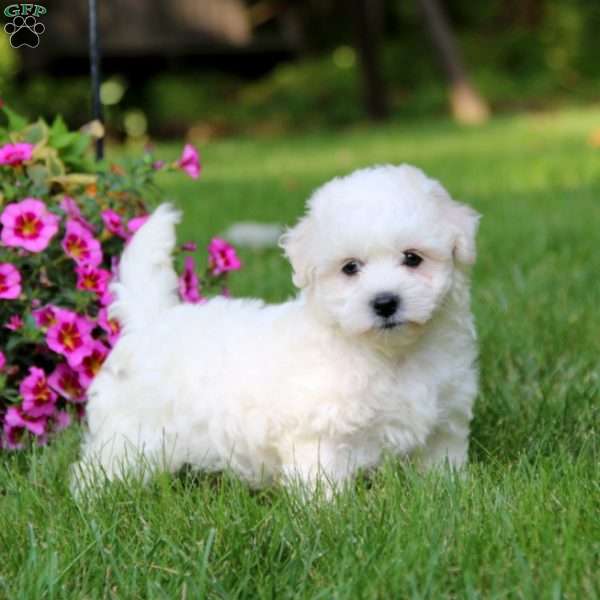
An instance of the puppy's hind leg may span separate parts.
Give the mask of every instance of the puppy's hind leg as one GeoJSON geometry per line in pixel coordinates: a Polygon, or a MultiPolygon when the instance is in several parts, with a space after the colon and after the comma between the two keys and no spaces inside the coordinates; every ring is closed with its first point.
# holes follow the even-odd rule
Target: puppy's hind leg
{"type": "Polygon", "coordinates": [[[71,487],[75,494],[79,495],[92,488],[97,488],[108,481],[117,480],[134,480],[146,482],[154,472],[163,470],[174,471],[180,466],[181,456],[176,451],[174,436],[166,434],[160,422],[145,423],[139,409],[133,406],[128,390],[115,385],[109,374],[101,373],[93,384],[88,405],[88,431],[82,445],[82,460],[73,466],[71,472],[71,487]]]}
{"type": "Polygon", "coordinates": [[[71,467],[71,488],[74,495],[80,496],[100,487],[107,482],[117,480],[131,480],[146,482],[156,470],[160,470],[161,461],[157,452],[153,449],[145,447],[141,439],[132,440],[123,434],[113,430],[112,434],[106,438],[98,434],[89,436],[83,448],[82,459],[71,467]]]}
{"type": "Polygon", "coordinates": [[[105,439],[97,438],[86,442],[83,448],[82,459],[71,467],[71,489],[74,495],[78,497],[99,489],[108,482],[115,481],[135,482],[145,484],[158,472],[176,472],[183,466],[184,462],[174,440],[163,432],[153,431],[140,432],[134,440],[119,432],[113,433],[110,438],[105,439]]]}

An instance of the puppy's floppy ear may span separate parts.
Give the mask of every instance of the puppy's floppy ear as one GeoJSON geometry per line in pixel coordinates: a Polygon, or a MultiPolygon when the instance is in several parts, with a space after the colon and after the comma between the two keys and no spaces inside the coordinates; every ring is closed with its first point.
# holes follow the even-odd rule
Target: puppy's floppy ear
{"type": "Polygon", "coordinates": [[[469,206],[450,200],[449,218],[456,230],[456,236],[454,240],[454,256],[458,262],[468,265],[474,264],[477,256],[477,249],[475,243],[475,239],[479,226],[480,214],[469,206]]]}
{"type": "Polygon", "coordinates": [[[452,200],[451,219],[457,230],[454,248],[454,255],[458,261],[464,264],[471,265],[475,263],[476,257],[476,236],[481,215],[469,206],[456,202],[452,200]]]}
{"type": "Polygon", "coordinates": [[[310,262],[310,250],[311,224],[308,217],[303,217],[293,228],[286,231],[281,237],[279,241],[279,246],[283,249],[293,268],[293,274],[292,279],[295,286],[299,288],[304,288],[311,282],[313,269],[310,262]]]}
{"type": "Polygon", "coordinates": [[[438,182],[434,180],[430,180],[430,193],[440,202],[444,203],[447,208],[445,209],[450,223],[454,226],[456,233],[454,244],[454,256],[461,263],[468,265],[474,264],[476,259],[476,236],[481,215],[469,206],[455,201],[451,197],[444,187],[438,182]]]}

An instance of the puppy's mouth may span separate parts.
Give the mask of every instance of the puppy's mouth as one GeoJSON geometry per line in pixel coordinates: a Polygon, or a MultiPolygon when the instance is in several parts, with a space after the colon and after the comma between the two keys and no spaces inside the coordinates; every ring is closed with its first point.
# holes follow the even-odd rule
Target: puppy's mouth
{"type": "Polygon", "coordinates": [[[404,324],[402,321],[401,321],[386,319],[384,322],[379,325],[379,329],[387,331],[389,331],[397,328],[404,324]]]}

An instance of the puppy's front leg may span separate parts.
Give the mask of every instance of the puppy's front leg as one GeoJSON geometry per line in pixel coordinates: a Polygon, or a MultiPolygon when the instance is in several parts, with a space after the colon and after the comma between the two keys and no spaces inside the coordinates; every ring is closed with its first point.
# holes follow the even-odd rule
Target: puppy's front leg
{"type": "Polygon", "coordinates": [[[414,457],[419,465],[426,469],[439,466],[443,466],[447,463],[454,468],[460,468],[466,465],[468,457],[469,433],[469,428],[468,421],[464,422],[448,423],[438,427],[432,432],[423,448],[416,452],[414,457]]]}
{"type": "Polygon", "coordinates": [[[331,499],[335,491],[340,489],[352,473],[352,465],[350,453],[338,444],[327,440],[320,439],[312,441],[293,442],[283,457],[282,472],[285,484],[294,488],[301,488],[300,491],[311,496],[321,491],[326,499],[331,499]]]}
{"type": "Polygon", "coordinates": [[[461,378],[444,387],[441,391],[439,399],[442,409],[442,414],[437,424],[426,440],[425,445],[414,453],[417,464],[426,469],[447,464],[454,468],[460,468],[466,465],[468,458],[469,437],[473,403],[477,392],[477,372],[473,368],[462,374],[461,378]]]}

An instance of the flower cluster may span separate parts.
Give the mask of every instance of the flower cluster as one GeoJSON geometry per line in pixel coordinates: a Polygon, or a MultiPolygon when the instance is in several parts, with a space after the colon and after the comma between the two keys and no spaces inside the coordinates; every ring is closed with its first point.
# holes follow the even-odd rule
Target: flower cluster
{"type": "MultiPolygon", "coordinates": [[[[40,445],[85,413],[86,391],[119,338],[120,324],[110,317],[110,283],[118,274],[118,259],[124,247],[148,217],[149,203],[157,189],[153,180],[159,170],[180,170],[197,179],[201,169],[197,149],[187,144],[179,160],[169,163],[155,160],[149,153],[124,165],[93,165],[87,157],[88,139],[84,134],[69,131],[59,117],[51,126],[40,120],[30,126],[8,108],[2,108],[8,118],[8,127],[0,129],[0,449],[21,449],[33,440],[40,445]]],[[[241,266],[234,249],[216,237],[209,245],[206,271],[199,277],[193,255],[197,248],[193,242],[184,243],[180,251],[186,253],[180,281],[180,295],[184,302],[202,303],[212,293],[226,293],[225,275],[241,266]]]]}

